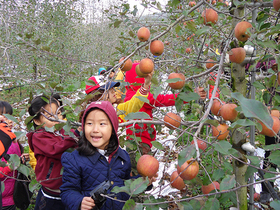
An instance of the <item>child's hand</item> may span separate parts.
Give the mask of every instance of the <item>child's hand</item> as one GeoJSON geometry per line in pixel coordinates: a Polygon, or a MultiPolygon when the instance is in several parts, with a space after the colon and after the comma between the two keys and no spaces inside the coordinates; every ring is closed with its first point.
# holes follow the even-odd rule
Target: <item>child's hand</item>
{"type": "Polygon", "coordinates": [[[153,70],[149,75],[148,73],[146,77],[145,78],[144,87],[145,89],[149,89],[151,84],[151,82],[152,76],[154,72],[153,70]]]}
{"type": "Polygon", "coordinates": [[[194,92],[198,93],[200,95],[201,99],[205,99],[207,95],[207,94],[203,87],[196,87],[194,92]]]}
{"type": "Polygon", "coordinates": [[[90,197],[84,197],[81,204],[81,210],[91,210],[95,205],[94,200],[90,197]]]}
{"type": "Polygon", "coordinates": [[[29,153],[23,153],[21,156],[22,163],[27,163],[25,162],[30,160],[29,155],[29,153]]]}

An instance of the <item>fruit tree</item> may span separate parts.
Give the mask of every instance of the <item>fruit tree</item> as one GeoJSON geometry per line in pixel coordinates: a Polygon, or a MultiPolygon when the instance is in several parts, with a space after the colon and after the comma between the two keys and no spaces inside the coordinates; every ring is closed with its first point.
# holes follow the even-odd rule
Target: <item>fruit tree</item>
{"type": "MultiPolygon", "coordinates": [[[[79,126],[79,116],[83,103],[91,96],[86,96],[83,91],[88,77],[96,74],[99,67],[112,67],[116,77],[121,70],[125,81],[125,72],[130,70],[133,62],[139,63],[136,72],[139,79],[150,72],[154,72],[150,90],[155,100],[159,94],[173,94],[175,103],[174,107],[154,107],[152,120],[144,113],[134,113],[127,115],[125,123],[120,123],[119,137],[121,146],[135,153],[136,159],[131,161],[139,162],[138,169],[143,177],[151,177],[155,174],[159,173],[157,185],[152,191],[145,192],[149,182],[142,177],[125,182],[125,186],[114,191],[127,193],[132,196],[125,204],[124,209],[224,209],[231,207],[241,209],[252,209],[254,201],[254,184],[265,183],[271,191],[272,200],[265,205],[275,209],[280,209],[280,198],[269,182],[280,178],[280,173],[272,167],[261,168],[264,157],[255,156],[254,148],[258,146],[270,151],[269,162],[279,166],[279,144],[265,145],[264,136],[274,137],[278,143],[280,126],[279,116],[280,104],[279,54],[280,48],[279,0],[217,0],[144,0],[135,6],[131,1],[113,1],[105,5],[100,1],[82,1],[39,2],[38,4],[24,3],[20,6],[15,3],[6,3],[2,14],[1,29],[1,56],[0,80],[3,84],[0,94],[17,107],[18,118],[9,117],[20,126],[23,118],[27,125],[26,130],[32,129],[28,123],[30,119],[25,114],[27,105],[35,94],[58,92],[62,94],[68,121],[62,121],[56,129],[63,127],[68,132],[72,126],[79,126]],[[156,127],[157,137],[152,143],[151,154],[143,156],[139,138],[134,135],[128,137],[124,134],[127,126],[137,124],[142,128],[145,123],[150,137],[154,137],[152,126],[156,127]],[[207,99],[201,99],[195,90],[202,87],[207,91],[207,99]],[[163,195],[169,187],[173,188],[177,192],[163,195]],[[19,105],[15,101],[22,98],[23,93],[27,99],[19,105]],[[243,145],[249,141],[253,150],[243,145]],[[138,195],[143,199],[132,199],[138,195]],[[165,143],[159,135],[164,135],[165,143]],[[85,7],[88,3],[93,7],[85,7]],[[254,174],[260,175],[255,179],[254,174]]],[[[121,80],[120,91],[125,93],[125,86],[131,85],[121,80]]],[[[142,132],[135,128],[134,133],[142,132]]],[[[140,97],[146,104],[148,101],[140,97]]],[[[105,78],[110,82],[114,79],[105,78]]]]}

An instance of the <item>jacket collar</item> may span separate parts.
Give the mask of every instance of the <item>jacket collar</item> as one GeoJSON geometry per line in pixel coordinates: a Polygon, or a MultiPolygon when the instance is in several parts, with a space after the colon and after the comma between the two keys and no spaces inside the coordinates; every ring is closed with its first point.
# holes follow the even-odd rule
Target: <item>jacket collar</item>
{"type": "MultiPolygon", "coordinates": [[[[127,157],[126,155],[124,151],[125,150],[123,150],[120,148],[118,148],[111,158],[112,159],[116,159],[118,157],[122,158],[124,161],[127,157]]],[[[97,151],[91,156],[87,156],[88,159],[95,165],[96,163],[102,155],[97,151]]]]}

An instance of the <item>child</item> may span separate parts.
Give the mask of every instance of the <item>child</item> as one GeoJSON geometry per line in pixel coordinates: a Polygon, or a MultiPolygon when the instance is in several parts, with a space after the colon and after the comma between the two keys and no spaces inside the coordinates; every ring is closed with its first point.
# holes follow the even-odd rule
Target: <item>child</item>
{"type": "Polygon", "coordinates": [[[52,95],[50,98],[44,95],[38,96],[32,100],[31,105],[28,110],[30,115],[35,117],[32,119],[35,131],[27,134],[30,149],[34,152],[37,163],[35,169],[36,180],[42,185],[41,189],[39,191],[36,199],[35,210],[40,209],[40,210],[49,209],[58,209],[63,210],[64,207],[61,201],[59,188],[62,183],[62,178],[61,171],[62,167],[61,162],[61,155],[69,148],[74,148],[77,144],[74,138],[65,135],[63,130],[52,132],[46,130],[46,128],[52,128],[57,122],[49,120],[48,117],[62,119],[60,108],[61,102],[58,101],[56,95],[52,95]]]}
{"type": "MultiPolygon", "coordinates": [[[[29,159],[29,163],[30,165],[33,169],[34,171],[37,163],[37,161],[34,155],[34,153],[29,147],[29,156],[28,154],[29,159]]],[[[58,101],[59,103],[60,110],[62,114],[63,114],[65,110],[64,110],[60,95],[58,94],[54,94],[52,97],[58,101]]],[[[66,118],[66,116],[64,115],[60,115],[57,117],[61,120],[66,118]]],[[[76,133],[75,135],[77,136],[76,133]]]]}
{"type": "MultiPolygon", "coordinates": [[[[99,101],[97,102],[93,102],[85,109],[82,119],[82,128],[83,132],[78,149],[71,153],[65,152],[61,158],[64,169],[63,176],[63,183],[60,188],[62,201],[66,208],[71,210],[73,209],[90,210],[98,203],[89,196],[91,191],[104,181],[108,181],[111,185],[110,189],[104,193],[111,194],[111,189],[115,186],[124,186],[124,181],[130,179],[131,165],[130,159],[128,153],[119,147],[119,142],[117,134],[118,126],[118,118],[115,109],[109,101],[99,101]]],[[[111,210],[122,209],[124,202],[115,201],[107,198],[104,204],[100,209],[105,210],[111,210]]],[[[129,199],[129,195],[123,192],[113,195],[114,198],[125,201],[129,199]]]]}
{"type": "MultiPolygon", "coordinates": [[[[93,76],[88,79],[88,80],[92,80],[95,84],[96,85],[86,85],[86,90],[84,91],[88,94],[94,94],[93,98],[88,101],[87,104],[92,103],[90,102],[97,101],[106,100],[110,102],[111,104],[115,104],[117,102],[116,93],[114,88],[120,86],[120,82],[112,82],[114,81],[104,82],[105,78],[101,75],[97,76],[93,76]]],[[[143,101],[139,99],[139,95],[140,96],[147,98],[148,96],[149,91],[151,83],[152,73],[150,73],[144,78],[143,79],[143,85],[135,92],[135,96],[133,97],[129,100],[124,103],[119,103],[117,107],[117,112],[119,116],[119,122],[123,122],[126,120],[124,119],[126,115],[132,112],[138,112],[141,107],[142,107],[144,103],[143,101]]]]}
{"type": "MultiPolygon", "coordinates": [[[[1,182],[4,183],[5,188],[2,195],[2,209],[5,210],[15,210],[16,208],[13,198],[14,187],[15,183],[15,178],[17,178],[17,171],[6,170],[10,168],[5,167],[7,168],[6,169],[1,167],[1,172],[0,176],[1,178],[1,182]],[[9,178],[9,177],[13,177],[14,178],[9,178]]],[[[0,101],[0,114],[2,117],[2,121],[5,121],[10,129],[12,129],[13,122],[5,117],[3,114],[7,114],[12,115],[13,111],[12,107],[9,103],[4,101],[0,101]]],[[[19,156],[20,157],[23,152],[23,147],[16,141],[18,140],[14,140],[9,148],[7,152],[7,154],[15,154],[19,156]]],[[[5,159],[3,156],[1,160],[3,162],[7,162],[7,159],[10,157],[6,154],[5,159]]]]}

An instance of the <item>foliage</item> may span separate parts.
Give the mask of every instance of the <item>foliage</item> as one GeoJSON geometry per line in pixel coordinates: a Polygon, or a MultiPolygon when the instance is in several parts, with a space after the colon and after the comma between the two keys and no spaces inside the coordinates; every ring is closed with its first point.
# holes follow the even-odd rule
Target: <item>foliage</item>
{"type": "MultiPolygon", "coordinates": [[[[1,47],[2,55],[0,59],[1,91],[0,96],[14,105],[16,118],[9,117],[18,124],[25,120],[26,124],[30,119],[24,115],[33,96],[42,93],[49,95],[57,91],[61,94],[68,122],[60,125],[68,132],[72,126],[71,122],[78,121],[80,112],[88,98],[83,91],[88,77],[96,73],[98,68],[112,66],[117,72],[119,57],[130,56],[133,61],[148,57],[153,58],[155,65],[154,81],[150,90],[155,96],[168,93],[178,96],[173,107],[155,108],[153,121],[156,121],[157,132],[162,133],[162,119],[168,109],[183,115],[183,124],[178,130],[169,132],[177,138],[171,142],[173,146],[168,147],[159,141],[153,142],[154,155],[163,154],[170,158],[165,158],[165,168],[172,161],[180,165],[190,158],[196,158],[200,164],[200,172],[194,180],[185,181],[193,196],[188,197],[183,193],[167,201],[159,192],[156,196],[145,191],[148,184],[143,178],[126,181],[124,187],[113,189],[117,192],[126,192],[133,197],[140,195],[147,199],[141,203],[131,199],[126,202],[124,209],[159,209],[166,209],[172,205],[181,209],[219,209],[232,206],[238,206],[239,179],[235,173],[236,162],[242,165],[250,164],[244,175],[245,187],[249,186],[249,177],[259,169],[261,158],[250,156],[241,148],[241,144],[248,140],[246,134],[253,127],[257,128],[255,139],[264,144],[263,136],[258,134],[261,128],[257,120],[261,121],[268,127],[272,127],[272,119],[267,108],[269,106],[279,110],[280,98],[278,94],[280,88],[275,67],[279,67],[279,55],[280,45],[275,42],[275,37],[279,32],[280,26],[277,15],[270,0],[264,0],[260,3],[232,0],[230,8],[223,2],[196,1],[196,7],[189,6],[189,1],[170,0],[165,4],[160,1],[142,1],[141,5],[133,6],[126,1],[114,1],[106,5],[95,1],[61,1],[57,2],[46,0],[41,2],[29,1],[18,3],[5,0],[2,5],[2,20],[0,24],[1,47]],[[238,119],[226,123],[230,125],[230,136],[221,142],[211,135],[210,126],[225,121],[220,117],[214,117],[209,111],[208,107],[212,100],[203,101],[195,91],[195,87],[203,87],[207,91],[217,83],[222,101],[237,103],[238,119]],[[230,48],[254,46],[254,54],[248,54],[242,66],[231,63],[225,57],[230,48]],[[248,41],[240,42],[234,37],[233,28],[241,20],[250,21],[254,28],[248,41]],[[186,86],[180,90],[171,90],[166,83],[176,82],[176,79],[167,80],[168,73],[179,72],[186,76],[186,86]],[[204,9],[210,7],[218,11],[219,19],[216,24],[204,25],[201,13],[204,9]],[[202,194],[200,186],[210,183],[217,180],[221,185],[220,190],[199,200],[202,194]],[[165,45],[164,53],[160,56],[154,57],[149,50],[149,42],[156,39],[163,41],[165,45]],[[147,42],[139,42],[136,31],[143,26],[148,27],[152,35],[147,42]],[[190,142],[197,139],[203,140],[208,143],[206,151],[198,150],[190,142]],[[218,65],[206,70],[205,61],[212,58],[218,65]],[[236,144],[234,136],[240,133],[246,137],[236,144]],[[276,60],[276,66],[265,66],[272,60],[276,60]],[[185,53],[188,46],[192,49],[190,54],[185,53]],[[153,7],[154,13],[145,13],[153,7]],[[90,10],[87,4],[93,5],[90,10]],[[256,94],[251,93],[254,87],[256,94]],[[19,102],[27,98],[23,104],[19,102]],[[172,156],[175,150],[176,155],[172,156]]],[[[124,136],[120,137],[121,145],[136,153],[136,160],[141,156],[140,140],[132,135],[129,141],[124,141],[124,136]]],[[[265,149],[272,150],[269,159],[272,163],[279,165],[279,148],[265,146],[265,149]]],[[[18,159],[14,157],[10,160],[14,168],[30,176],[30,170],[19,163],[18,159]]],[[[126,120],[149,119],[146,114],[134,113],[126,116],[126,120]]],[[[168,178],[161,176],[159,181],[161,189],[169,186],[168,178]]],[[[266,178],[280,174],[274,170],[266,171],[266,178]]],[[[30,187],[37,190],[38,184],[33,177],[30,187]]],[[[279,202],[274,200],[270,206],[277,209],[279,202]]],[[[28,125],[24,132],[32,127],[28,125]]],[[[17,137],[23,134],[17,132],[17,137]]],[[[149,127],[150,135],[153,130],[149,127]]],[[[121,128],[122,133],[126,128],[121,128]]]]}

